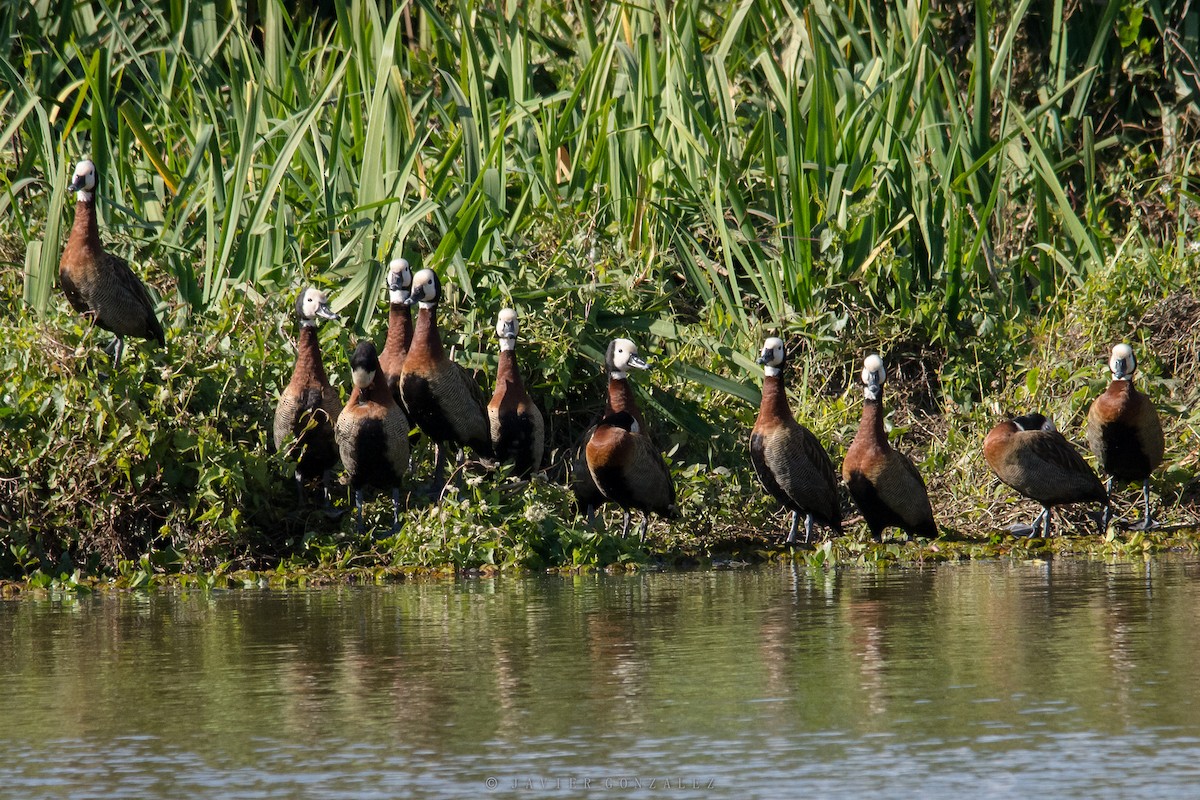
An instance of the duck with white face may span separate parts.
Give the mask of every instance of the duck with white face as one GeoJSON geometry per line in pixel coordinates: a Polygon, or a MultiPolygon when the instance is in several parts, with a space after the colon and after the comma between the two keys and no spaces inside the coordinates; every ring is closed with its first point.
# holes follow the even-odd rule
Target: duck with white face
{"type": "Polygon", "coordinates": [[[339,320],[338,315],[332,311],[327,293],[309,286],[296,298],[295,311],[299,327],[295,362],[291,378],[280,394],[274,419],[273,439],[276,449],[282,451],[291,442],[287,451],[296,462],[295,476],[298,502],[304,502],[304,484],[311,479],[322,478],[326,504],[329,504],[329,472],[337,464],[338,454],[333,430],[342,407],[338,391],[331,385],[323,366],[317,328],[319,320],[339,320]]]}
{"type": "Polygon", "coordinates": [[[765,368],[759,415],[751,432],[749,446],[751,462],[765,490],[792,512],[790,529],[785,541],[788,545],[796,542],[800,518],[804,518],[805,544],[811,541],[814,521],[839,534],[842,530],[840,502],[837,491],[837,474],[828,454],[811,431],[796,421],[788,403],[783,375],[786,358],[785,344],[779,337],[769,337],[764,342],[757,362],[765,368]]]}
{"type": "Polygon", "coordinates": [[[1111,380],[1106,390],[1093,403],[1089,409],[1086,426],[1086,436],[1090,450],[1096,457],[1101,470],[1109,476],[1106,488],[1111,496],[1114,481],[1141,483],[1144,512],[1141,520],[1129,527],[1138,530],[1148,530],[1159,526],[1150,513],[1150,476],[1163,461],[1165,448],[1161,423],[1153,402],[1134,386],[1133,378],[1138,366],[1133,350],[1128,344],[1120,343],[1113,348],[1109,362],[1111,380]]]}
{"type": "Polygon", "coordinates": [[[516,356],[517,337],[519,327],[515,310],[506,307],[500,311],[497,318],[496,331],[499,342],[499,354],[495,389],[487,408],[493,454],[500,462],[513,463],[513,474],[523,477],[533,474],[540,468],[544,445],[544,425],[542,415],[529,396],[524,384],[516,356]]]}
{"type": "Polygon", "coordinates": [[[410,349],[414,330],[411,309],[412,272],[409,262],[403,258],[395,258],[389,262],[386,280],[389,304],[388,330],[383,348],[378,357],[386,382],[396,401],[403,409],[404,405],[400,389],[400,381],[404,364],[410,349]]]}
{"type": "Polygon", "coordinates": [[[435,444],[436,455],[432,491],[439,495],[444,487],[444,472],[447,448],[469,447],[481,456],[491,457],[491,442],[485,399],[481,388],[467,371],[448,357],[442,344],[437,317],[437,309],[442,294],[440,280],[431,269],[423,269],[413,274],[410,301],[418,304],[418,314],[410,348],[404,363],[399,382],[401,397],[411,419],[435,444]]]}
{"type": "Polygon", "coordinates": [[[98,178],[96,167],[92,161],[85,159],[77,164],[67,190],[76,192],[75,220],[60,259],[59,282],[71,306],[78,312],[93,320],[97,326],[114,334],[115,338],[111,346],[115,368],[119,366],[124,349],[125,338],[130,336],[155,341],[162,347],[166,344],[164,330],[156,315],[155,305],[146,286],[134,272],[126,260],[106,251],[100,238],[95,201],[98,178]]]}
{"type": "Polygon", "coordinates": [[[883,531],[889,527],[900,527],[907,535],[933,539],[937,537],[937,529],[924,480],[911,460],[891,446],[887,438],[884,421],[883,396],[887,374],[880,356],[872,354],[866,357],[861,374],[864,400],[860,425],[843,463],[842,476],[874,539],[882,540],[883,531]]]}
{"type": "MultiPolygon", "coordinates": [[[[614,338],[608,345],[605,356],[605,368],[608,379],[605,405],[601,417],[605,418],[620,412],[628,413],[638,425],[640,432],[645,432],[647,428],[628,377],[630,369],[649,370],[651,366],[639,355],[637,345],[628,338],[614,338]]],[[[591,475],[586,460],[586,448],[597,427],[593,426],[584,433],[581,445],[571,460],[570,487],[575,499],[577,512],[590,522],[595,511],[605,503],[606,499],[591,475]]]]}

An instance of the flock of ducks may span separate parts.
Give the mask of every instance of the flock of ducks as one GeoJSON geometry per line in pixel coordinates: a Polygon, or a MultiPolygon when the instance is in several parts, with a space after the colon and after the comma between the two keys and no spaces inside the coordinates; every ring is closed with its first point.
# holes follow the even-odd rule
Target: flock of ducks
{"type": "MultiPolygon", "coordinates": [[[[436,318],[442,284],[429,268],[414,273],[401,257],[390,262],[386,279],[389,299],[388,329],[382,352],[370,341],[359,341],[350,360],[353,388],[344,405],[324,370],[317,334],[319,320],[337,320],[323,291],[307,287],[294,306],[299,327],[293,376],[280,395],[274,420],[273,444],[293,457],[298,497],[303,502],[305,483],[321,480],[328,505],[330,473],[340,460],[354,492],[359,531],[366,488],[392,492],[394,529],[398,527],[401,491],[410,472],[410,436],[418,429],[435,447],[432,489],[440,495],[449,454],[468,448],[484,460],[509,463],[513,474],[527,478],[541,470],[544,446],[543,417],[525,389],[516,356],[519,324],[512,308],[500,311],[496,327],[500,353],[494,393],[488,400],[476,380],[446,354],[436,318]]],[[[1001,481],[1041,505],[1040,513],[1020,532],[1050,536],[1052,508],[1069,503],[1099,503],[1101,531],[1113,520],[1109,500],[1114,481],[1142,483],[1144,516],[1134,527],[1147,529],[1156,525],[1150,513],[1149,477],[1163,460],[1163,434],[1155,407],[1132,383],[1137,361],[1129,345],[1117,344],[1110,359],[1111,383],[1088,410],[1086,439],[1109,483],[1103,484],[1079,452],[1043,414],[1031,413],[1002,421],[987,434],[984,458],[1001,481]]],[[[650,436],[629,382],[629,371],[649,368],[632,341],[619,337],[610,342],[605,359],[609,381],[601,420],[586,432],[571,469],[570,484],[579,513],[589,518],[605,503],[616,503],[624,512],[622,535],[628,535],[633,510],[644,513],[639,536],[644,539],[651,512],[665,518],[678,517],[675,488],[664,458],[650,436]]],[[[812,540],[814,522],[839,534],[843,532],[837,468],[815,435],[796,420],[786,398],[784,341],[773,336],[764,342],[758,362],[765,368],[761,404],[749,441],[750,461],[766,492],[793,513],[786,542],[796,542],[802,517],[805,543],[812,540]]],[[[103,250],[95,212],[96,168],[90,160],[77,164],[69,189],[77,193],[76,217],[60,261],[60,282],[73,308],[115,335],[113,359],[118,366],[127,335],[166,343],[148,292],[126,261],[103,250]]],[[[885,433],[883,399],[886,371],[878,354],[863,361],[863,416],[839,472],[874,539],[893,526],[911,536],[935,538],[938,530],[924,480],[912,460],[890,446],[885,433]]]]}

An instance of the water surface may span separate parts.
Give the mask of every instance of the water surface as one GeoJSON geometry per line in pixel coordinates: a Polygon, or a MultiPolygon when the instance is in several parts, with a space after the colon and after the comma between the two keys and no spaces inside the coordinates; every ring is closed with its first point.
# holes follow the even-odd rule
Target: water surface
{"type": "Polygon", "coordinates": [[[1189,797],[1200,791],[1200,562],[1168,557],[1149,563],[958,564],[918,569],[816,573],[792,565],[699,573],[488,579],[284,592],[249,590],[0,602],[0,797],[392,798],[397,797],[792,797],[804,795],[910,797],[1189,797]]]}

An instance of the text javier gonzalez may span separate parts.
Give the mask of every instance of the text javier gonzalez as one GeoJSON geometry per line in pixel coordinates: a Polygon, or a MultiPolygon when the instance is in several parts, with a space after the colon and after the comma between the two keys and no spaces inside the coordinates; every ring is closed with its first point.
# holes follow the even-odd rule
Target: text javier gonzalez
{"type": "Polygon", "coordinates": [[[489,777],[484,781],[486,788],[490,790],[503,789],[509,791],[528,792],[586,790],[643,790],[688,791],[711,789],[716,788],[716,780],[707,778],[631,777],[622,777],[580,778],[520,777],[501,780],[495,777],[489,777]]]}

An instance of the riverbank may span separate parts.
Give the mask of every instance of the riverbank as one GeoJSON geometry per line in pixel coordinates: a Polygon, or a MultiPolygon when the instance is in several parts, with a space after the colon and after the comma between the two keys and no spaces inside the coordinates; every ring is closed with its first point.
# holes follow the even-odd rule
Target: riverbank
{"type": "MultiPolygon", "coordinates": [[[[1200,552],[1200,526],[1181,526],[1145,532],[1112,529],[1104,536],[1054,536],[1049,539],[1018,537],[999,531],[985,537],[960,537],[920,540],[886,537],[883,542],[847,536],[788,547],[775,538],[747,532],[738,536],[711,537],[668,549],[653,541],[642,546],[620,541],[609,542],[614,549],[625,551],[622,558],[606,564],[588,563],[542,567],[539,571],[568,575],[601,571],[611,574],[645,571],[736,570],[772,563],[794,563],[810,570],[915,568],[949,562],[1008,560],[1018,562],[1065,560],[1139,561],[1170,553],[1195,555],[1200,552]]],[[[343,552],[338,563],[309,563],[293,557],[273,567],[250,569],[224,564],[211,571],[173,572],[169,560],[152,553],[109,574],[62,573],[57,575],[37,569],[18,580],[0,580],[0,599],[84,596],[99,592],[196,591],[204,592],[239,589],[280,590],[388,584],[407,581],[510,577],[535,572],[532,567],[495,565],[422,567],[394,564],[386,551],[343,552]]]]}
{"type": "MultiPolygon", "coordinates": [[[[106,334],[86,328],[61,302],[47,315],[5,314],[8,335],[0,348],[5,377],[0,425],[9,444],[0,453],[0,576],[123,576],[254,571],[344,568],[360,562],[384,570],[571,569],[745,558],[776,552],[786,520],[754,477],[744,448],[754,415],[760,377],[741,366],[749,355],[685,345],[712,335],[704,323],[673,324],[673,342],[686,343],[639,380],[638,390],[658,442],[668,454],[683,516],[677,524],[654,520],[647,549],[615,536],[621,516],[612,510],[602,531],[577,519],[562,477],[565,459],[603,401],[603,374],[592,365],[579,365],[570,399],[549,389],[537,358],[541,324],[531,319],[527,362],[531,388],[547,417],[549,467],[537,481],[519,482],[469,463],[436,507],[415,490],[406,500],[400,534],[390,535],[390,502],[371,500],[365,537],[354,532],[346,487],[335,484],[332,512],[322,506],[316,490],[298,507],[289,463],[268,446],[268,422],[291,367],[288,298],[247,296],[241,303],[171,325],[166,353],[134,344],[118,372],[100,350],[106,334]],[[728,381],[736,395],[689,379],[698,368],[728,381]]],[[[1168,526],[1190,528],[1200,520],[1194,367],[1200,347],[1200,308],[1186,261],[1155,279],[1133,260],[1115,264],[1073,292],[1044,320],[1010,322],[1012,355],[1003,374],[976,373],[982,400],[956,402],[943,391],[943,373],[961,367],[964,356],[913,343],[900,318],[885,315],[798,355],[788,375],[793,407],[839,463],[856,428],[862,400],[851,371],[872,340],[889,363],[888,418],[892,443],[912,456],[925,477],[939,523],[956,540],[931,546],[855,544],[851,536],[824,556],[835,563],[981,557],[1031,557],[1040,551],[1105,558],[1128,550],[1191,547],[1188,537],[1055,538],[1047,545],[965,535],[1027,521],[1037,509],[992,477],[982,458],[981,441],[1000,414],[1039,408],[1078,444],[1088,403],[1104,388],[1107,350],[1118,337],[1132,341],[1139,354],[1138,385],[1156,401],[1167,435],[1167,458],[1151,483],[1156,516],[1168,526]]],[[[347,354],[357,333],[329,325],[322,333],[328,371],[345,395],[347,354]]],[[[20,273],[0,270],[4,308],[19,309],[20,273]]],[[[1125,486],[1113,493],[1118,516],[1137,516],[1138,487],[1125,486]]],[[[428,445],[416,444],[414,490],[426,479],[431,463],[428,445]]],[[[487,386],[490,363],[486,349],[461,360],[482,365],[478,379],[487,386]]],[[[1084,530],[1089,524],[1078,509],[1063,514],[1065,529],[1084,530]]],[[[646,334],[641,347],[652,355],[664,353],[665,339],[646,334]]],[[[844,514],[856,515],[844,494],[844,514]]]]}
{"type": "MultiPolygon", "coordinates": [[[[1087,406],[1104,389],[1112,344],[1128,340],[1138,356],[1137,384],[1160,409],[1168,455],[1151,482],[1158,519],[1175,527],[1199,523],[1200,300],[1194,99],[1174,96],[1187,67],[1168,43],[1186,20],[1148,15],[1118,38],[1076,8],[1050,33],[1032,10],[857,7],[844,14],[796,14],[788,2],[749,3],[726,15],[694,1],[633,10],[619,4],[490,13],[404,9],[354,0],[338,14],[287,19],[280,4],[214,21],[209,5],[151,3],[143,13],[40,15],[31,7],[0,21],[14,41],[0,117],[0,495],[0,579],[81,574],[95,577],[339,568],[361,563],[412,570],[575,569],[712,557],[715,552],[771,550],[785,521],[752,472],[746,452],[763,376],[754,359],[769,334],[787,341],[789,403],[839,465],[859,423],[863,356],[883,355],[889,440],[918,464],[943,531],[1001,531],[1035,512],[986,469],[980,443],[1003,415],[1039,410],[1079,445],[1087,406]],[[325,509],[315,487],[298,503],[286,454],[273,452],[269,423],[295,357],[295,293],[310,283],[328,290],[342,321],[319,328],[324,367],[343,398],[349,393],[349,354],[361,337],[381,343],[387,318],[383,266],[399,255],[442,274],[441,326],[451,353],[489,393],[496,370],[495,316],[505,306],[520,312],[523,379],[546,419],[546,471],[529,485],[469,464],[436,506],[424,496],[432,454],[420,441],[396,536],[387,499],[370,501],[365,536],[354,531],[344,481],[325,509]],[[567,464],[604,405],[603,350],[614,336],[633,339],[654,370],[633,376],[634,392],[674,477],[681,520],[651,523],[650,550],[612,535],[620,520],[609,514],[602,532],[581,524],[565,486],[567,464]],[[101,240],[146,282],[167,337],[165,348],[130,339],[118,370],[104,351],[112,338],[70,309],[55,279],[73,208],[67,185],[77,158],[95,162],[101,240]],[[1111,87],[1137,86],[1149,102],[1113,115],[1111,87]],[[44,42],[86,41],[89,48],[46,48],[44,42]],[[962,77],[1006,74],[1004,85],[962,77]]],[[[1136,514],[1137,487],[1118,488],[1117,515],[1136,514]]],[[[1084,531],[1082,511],[1070,510],[1063,526],[1084,531]]]]}

